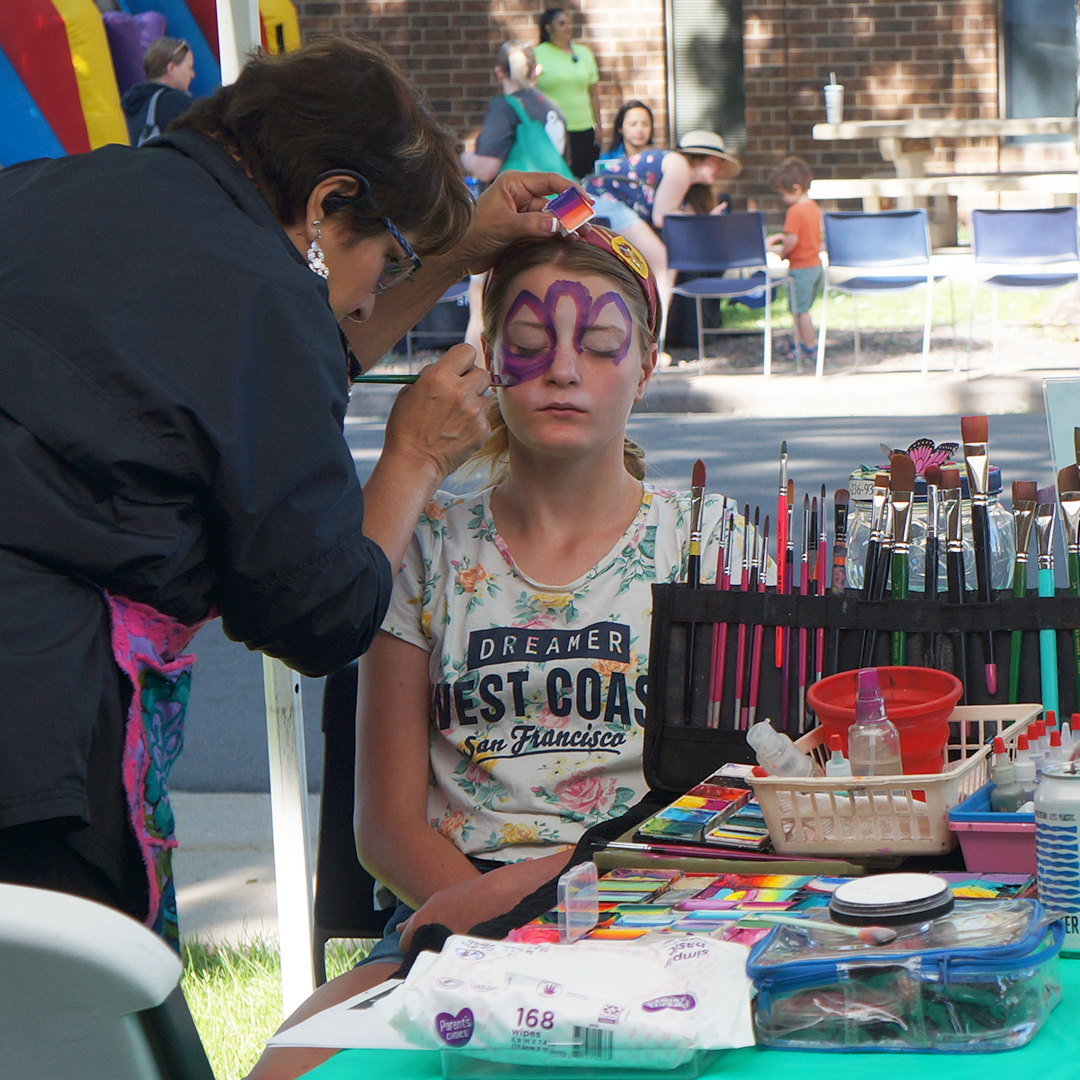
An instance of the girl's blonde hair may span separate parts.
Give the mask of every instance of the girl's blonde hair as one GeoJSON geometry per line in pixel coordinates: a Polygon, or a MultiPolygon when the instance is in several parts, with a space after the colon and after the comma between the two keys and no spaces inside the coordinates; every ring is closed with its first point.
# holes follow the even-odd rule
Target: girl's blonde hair
{"type": "MultiPolygon", "coordinates": [[[[522,273],[539,266],[554,265],[579,274],[593,274],[611,279],[626,300],[642,354],[647,355],[657,338],[648,330],[648,310],[641,286],[630,269],[614,256],[588,243],[559,235],[524,243],[494,269],[484,293],[483,334],[486,346],[492,349],[500,333],[499,319],[504,309],[510,284],[522,273]]],[[[489,410],[488,418],[492,434],[465,466],[469,473],[488,470],[492,487],[505,480],[509,472],[509,434],[497,398],[489,410]]],[[[644,449],[624,436],[624,467],[634,479],[643,480],[645,474],[644,449]]]]}

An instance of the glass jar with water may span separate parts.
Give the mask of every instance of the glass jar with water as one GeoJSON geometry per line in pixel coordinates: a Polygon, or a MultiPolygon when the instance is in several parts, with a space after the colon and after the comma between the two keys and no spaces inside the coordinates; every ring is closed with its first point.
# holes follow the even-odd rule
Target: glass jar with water
{"type": "MultiPolygon", "coordinates": [[[[846,565],[846,583],[849,588],[861,589],[872,513],[872,499],[875,475],[889,470],[861,467],[852,473],[849,479],[850,506],[849,510],[846,565]]],[[[1015,552],[1015,538],[1011,513],[1000,504],[1001,476],[999,467],[990,465],[988,487],[988,514],[990,526],[990,573],[992,590],[1011,589],[1015,552]]],[[[910,527],[909,588],[912,593],[924,592],[927,524],[927,486],[924,476],[916,476],[914,501],[910,527]]],[[[973,592],[977,587],[974,550],[972,539],[968,478],[961,462],[961,515],[966,589],[973,592]]],[[[938,526],[938,592],[943,598],[947,593],[945,520],[942,512],[938,526]]]]}

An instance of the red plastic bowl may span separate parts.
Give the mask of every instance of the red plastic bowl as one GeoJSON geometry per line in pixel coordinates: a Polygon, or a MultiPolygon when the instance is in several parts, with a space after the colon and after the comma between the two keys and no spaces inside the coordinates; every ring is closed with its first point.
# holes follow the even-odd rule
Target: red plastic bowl
{"type": "MultiPolygon", "coordinates": [[[[929,668],[902,666],[876,668],[888,716],[899,732],[903,770],[906,775],[940,773],[949,734],[948,719],[963,692],[961,681],[952,674],[929,668]]],[[[840,735],[845,756],[847,752],[847,729],[855,720],[856,670],[850,670],[827,677],[810,686],[807,691],[808,703],[827,733],[840,735]]]]}

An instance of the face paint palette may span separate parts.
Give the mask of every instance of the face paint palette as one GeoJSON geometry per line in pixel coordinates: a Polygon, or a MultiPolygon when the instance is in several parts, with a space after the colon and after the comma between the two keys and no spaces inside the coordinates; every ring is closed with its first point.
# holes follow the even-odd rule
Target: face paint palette
{"type": "Polygon", "coordinates": [[[548,207],[568,232],[574,232],[594,217],[593,209],[581,192],[574,188],[569,188],[563,192],[549,200],[548,207]]]}

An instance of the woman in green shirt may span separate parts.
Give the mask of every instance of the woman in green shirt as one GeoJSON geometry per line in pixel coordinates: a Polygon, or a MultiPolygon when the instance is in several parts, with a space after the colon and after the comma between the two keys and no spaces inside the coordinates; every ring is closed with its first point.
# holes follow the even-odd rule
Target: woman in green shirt
{"type": "Polygon", "coordinates": [[[538,90],[555,102],[564,115],[569,135],[572,171],[579,179],[590,174],[599,153],[601,139],[599,94],[598,90],[599,74],[594,54],[586,46],[573,43],[570,13],[563,8],[548,8],[539,17],[540,41],[533,52],[540,72],[535,84],[538,90]]]}

